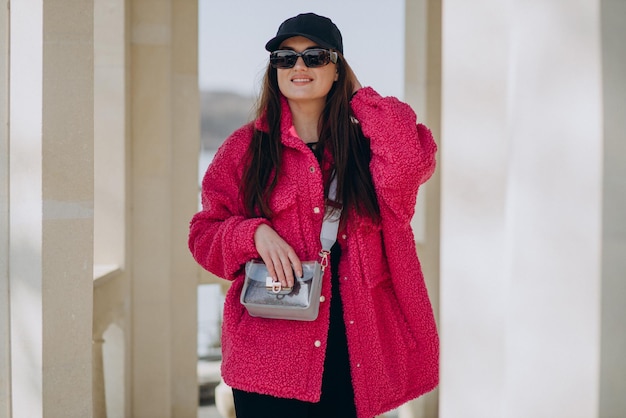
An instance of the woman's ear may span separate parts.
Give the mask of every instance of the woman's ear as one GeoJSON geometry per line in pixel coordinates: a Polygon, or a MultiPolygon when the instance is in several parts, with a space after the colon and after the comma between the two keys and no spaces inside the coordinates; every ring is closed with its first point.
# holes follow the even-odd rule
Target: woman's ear
{"type": "Polygon", "coordinates": [[[338,81],[339,76],[339,72],[337,69],[334,80],[335,82],[338,81]]]}

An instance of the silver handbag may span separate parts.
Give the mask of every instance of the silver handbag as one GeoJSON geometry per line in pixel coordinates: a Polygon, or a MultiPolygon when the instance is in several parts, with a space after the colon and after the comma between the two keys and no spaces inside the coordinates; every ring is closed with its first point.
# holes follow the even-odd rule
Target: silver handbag
{"type": "Polygon", "coordinates": [[[266,265],[262,261],[252,260],[245,264],[246,277],[240,298],[241,303],[245,306],[251,316],[279,319],[287,319],[305,321],[314,321],[318,315],[323,271],[320,263],[316,261],[302,262],[303,276],[295,279],[293,288],[282,288],[279,282],[274,282],[272,278],[268,273],[266,265]]]}
{"type": "MultiPolygon", "coordinates": [[[[284,319],[304,321],[313,321],[318,317],[323,274],[328,264],[328,258],[331,248],[336,241],[339,221],[341,214],[341,207],[334,204],[326,206],[326,215],[322,225],[320,240],[322,248],[320,252],[320,261],[310,261],[302,262],[303,277],[295,279],[293,288],[284,288],[269,275],[266,265],[262,261],[254,260],[248,261],[245,266],[245,280],[240,297],[240,301],[246,308],[251,316],[278,319],[284,319]]],[[[334,200],[336,193],[336,178],[330,183],[329,196],[329,201],[334,200]]]]}

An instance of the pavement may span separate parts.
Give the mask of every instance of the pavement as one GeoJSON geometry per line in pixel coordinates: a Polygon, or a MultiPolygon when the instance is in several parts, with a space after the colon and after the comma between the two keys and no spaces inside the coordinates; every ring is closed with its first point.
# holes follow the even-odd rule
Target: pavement
{"type": "Polygon", "coordinates": [[[218,412],[214,404],[211,405],[200,406],[199,405],[197,418],[222,418],[220,414],[218,412]]]}

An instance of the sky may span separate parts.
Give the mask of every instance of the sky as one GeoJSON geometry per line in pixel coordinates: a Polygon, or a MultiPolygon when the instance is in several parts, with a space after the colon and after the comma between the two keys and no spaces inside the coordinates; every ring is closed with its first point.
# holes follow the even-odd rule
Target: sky
{"type": "Polygon", "coordinates": [[[404,0],[265,0],[199,0],[199,87],[204,90],[228,90],[247,95],[256,96],[269,54],[264,49],[265,43],[275,35],[279,25],[286,19],[300,13],[313,12],[331,18],[341,31],[344,45],[344,54],[363,86],[373,86],[381,94],[402,98],[404,82],[404,0]]]}

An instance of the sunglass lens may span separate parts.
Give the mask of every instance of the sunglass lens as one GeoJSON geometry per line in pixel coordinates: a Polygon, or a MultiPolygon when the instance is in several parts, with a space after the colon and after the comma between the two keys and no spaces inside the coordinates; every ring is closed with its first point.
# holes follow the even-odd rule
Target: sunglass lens
{"type": "Polygon", "coordinates": [[[319,50],[308,50],[303,53],[303,59],[306,65],[312,68],[324,66],[328,64],[330,60],[329,54],[327,51],[318,49],[319,50]]]}
{"type": "Polygon", "coordinates": [[[276,51],[270,54],[270,64],[275,68],[292,68],[295,64],[297,60],[297,53],[290,51],[276,51]]]}

